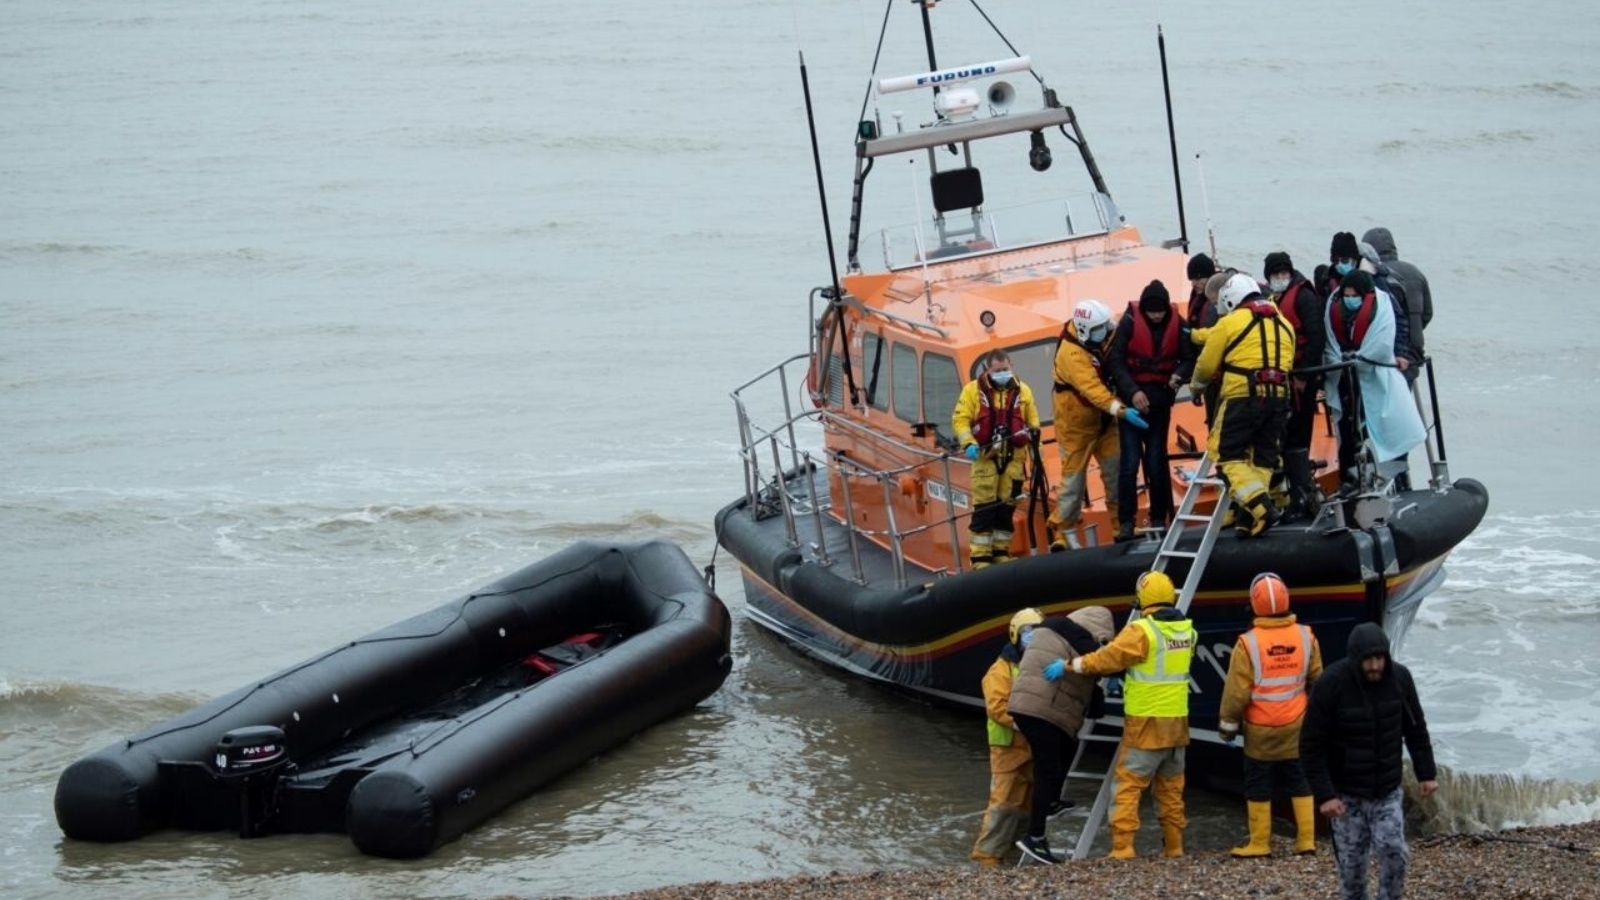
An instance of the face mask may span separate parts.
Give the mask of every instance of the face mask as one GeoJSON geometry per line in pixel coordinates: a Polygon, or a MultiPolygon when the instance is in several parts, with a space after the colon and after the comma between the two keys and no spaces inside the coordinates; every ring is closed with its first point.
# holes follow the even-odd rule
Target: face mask
{"type": "Polygon", "coordinates": [[[1343,296],[1342,303],[1345,310],[1352,312],[1359,310],[1362,304],[1362,297],[1356,296],[1343,296]]]}
{"type": "Polygon", "coordinates": [[[1007,385],[1011,382],[1013,376],[1011,371],[1007,370],[1003,370],[990,373],[990,378],[993,383],[999,386],[1003,387],[1007,385]]]}
{"type": "Polygon", "coordinates": [[[1286,290],[1289,285],[1290,281],[1289,277],[1276,277],[1270,278],[1268,283],[1270,291],[1280,294],[1286,290]]]}
{"type": "Polygon", "coordinates": [[[1346,275],[1354,270],[1354,263],[1347,261],[1341,261],[1335,265],[1335,271],[1341,275],[1346,275]]]}
{"type": "Polygon", "coordinates": [[[1031,644],[1034,638],[1034,633],[1032,629],[1030,629],[1023,632],[1020,637],[1019,640],[1020,645],[1025,649],[1031,644]]]}

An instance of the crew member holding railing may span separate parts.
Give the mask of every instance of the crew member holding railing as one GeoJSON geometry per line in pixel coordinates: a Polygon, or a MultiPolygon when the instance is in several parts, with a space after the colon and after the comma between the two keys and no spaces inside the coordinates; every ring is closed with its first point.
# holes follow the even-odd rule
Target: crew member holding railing
{"type": "Polygon", "coordinates": [[[972,570],[1010,561],[1014,502],[1025,482],[1026,449],[1039,432],[1040,420],[1031,389],[1015,377],[1009,355],[998,348],[986,355],[981,375],[963,386],[952,414],[952,429],[971,465],[970,486],[974,509],[969,524],[969,554],[972,570]]]}

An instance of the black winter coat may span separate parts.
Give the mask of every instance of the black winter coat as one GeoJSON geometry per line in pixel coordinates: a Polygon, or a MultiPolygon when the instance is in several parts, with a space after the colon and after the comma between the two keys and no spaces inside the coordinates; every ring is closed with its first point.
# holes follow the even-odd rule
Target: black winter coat
{"type": "Polygon", "coordinates": [[[1402,775],[1402,745],[1409,752],[1418,781],[1434,780],[1437,775],[1429,734],[1410,671],[1389,657],[1390,644],[1380,626],[1363,622],[1350,633],[1348,658],[1331,663],[1313,686],[1299,738],[1301,761],[1318,804],[1341,794],[1374,800],[1388,795],[1400,786],[1402,775]],[[1368,683],[1360,666],[1363,660],[1379,654],[1388,659],[1382,679],[1368,683]]]}

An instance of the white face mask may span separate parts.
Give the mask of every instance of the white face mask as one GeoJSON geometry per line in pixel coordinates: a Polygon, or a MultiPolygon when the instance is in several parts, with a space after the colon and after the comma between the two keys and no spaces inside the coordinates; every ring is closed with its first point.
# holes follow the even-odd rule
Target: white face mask
{"type": "Polygon", "coordinates": [[[995,384],[1003,387],[1007,385],[1011,382],[1013,375],[1011,371],[1007,370],[1001,370],[990,373],[990,379],[995,384]]]}
{"type": "Polygon", "coordinates": [[[1272,277],[1268,282],[1269,288],[1272,292],[1280,294],[1286,290],[1290,282],[1290,278],[1287,276],[1272,277]]]}

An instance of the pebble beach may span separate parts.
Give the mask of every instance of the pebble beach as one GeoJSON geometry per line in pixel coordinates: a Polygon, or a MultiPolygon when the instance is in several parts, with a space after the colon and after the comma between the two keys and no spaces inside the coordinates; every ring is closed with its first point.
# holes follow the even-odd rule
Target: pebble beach
{"type": "MultiPolygon", "coordinates": [[[[973,866],[847,874],[839,873],[735,883],[709,882],[618,895],[633,900],[794,900],[801,898],[855,898],[859,900],[972,900],[1002,897],[1113,900],[1227,900],[1231,898],[1338,898],[1339,891],[1329,843],[1321,839],[1316,855],[1293,856],[1288,838],[1275,835],[1273,857],[1240,861],[1221,851],[1195,853],[1181,859],[1146,858],[1130,861],[1095,859],[1058,865],[983,869],[973,866]]],[[[1497,832],[1414,839],[1405,896],[1409,900],[1600,898],[1600,821],[1585,824],[1513,829],[1497,832]]]]}

